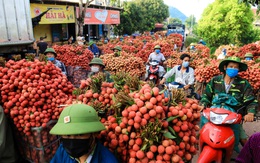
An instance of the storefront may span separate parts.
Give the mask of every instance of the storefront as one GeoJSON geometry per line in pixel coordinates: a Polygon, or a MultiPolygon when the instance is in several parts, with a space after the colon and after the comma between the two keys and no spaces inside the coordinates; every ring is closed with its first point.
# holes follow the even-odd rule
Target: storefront
{"type": "Polygon", "coordinates": [[[34,34],[35,40],[39,40],[40,37],[46,37],[46,41],[51,43],[54,42],[60,42],[68,40],[71,35],[75,38],[75,13],[74,6],[59,5],[45,4],[37,4],[31,3],[30,6],[31,12],[31,16],[32,18],[37,16],[42,13],[50,9],[46,14],[41,17],[41,21],[39,23],[34,29],[34,34]]]}
{"type": "MultiPolygon", "coordinates": [[[[110,32],[111,25],[115,25],[120,24],[120,12],[116,10],[97,9],[95,8],[87,8],[86,11],[84,21],[84,26],[83,31],[84,35],[86,38],[86,40],[98,40],[109,35],[109,30],[110,32]]],[[[76,10],[78,11],[78,7],[76,10]]]]}

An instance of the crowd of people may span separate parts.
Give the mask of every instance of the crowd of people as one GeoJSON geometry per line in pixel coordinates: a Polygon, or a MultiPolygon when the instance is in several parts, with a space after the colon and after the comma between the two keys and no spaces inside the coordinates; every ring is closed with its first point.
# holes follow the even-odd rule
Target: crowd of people
{"type": "MultiPolygon", "coordinates": [[[[114,163],[118,162],[114,155],[98,141],[96,137],[100,131],[105,130],[104,125],[100,122],[95,109],[90,106],[83,104],[74,104],[65,108],[62,112],[57,123],[49,133],[61,136],[61,144],[50,163],[70,163],[74,162],[101,163],[114,163]]],[[[245,122],[252,122],[257,111],[258,104],[253,92],[252,88],[248,81],[239,77],[238,72],[247,70],[247,65],[241,61],[238,57],[233,57],[225,58],[225,56],[219,65],[219,70],[224,74],[215,77],[208,83],[200,101],[201,105],[201,110],[211,106],[213,97],[220,93],[224,93],[233,96],[237,101],[238,105],[233,108],[237,111],[242,106],[246,107],[238,113],[243,115],[245,122]]],[[[166,60],[164,56],[161,52],[161,47],[156,45],[153,52],[148,56],[147,65],[151,62],[158,61],[159,71],[159,85],[168,84],[167,79],[174,76],[174,81],[170,83],[178,88],[189,90],[194,94],[194,82],[195,84],[194,69],[190,66],[191,56],[185,53],[180,56],[181,65],[177,65],[166,72],[164,67],[166,60]]],[[[3,112],[3,110],[0,106],[0,162],[17,162],[17,157],[10,127],[3,112]]],[[[249,139],[241,123],[240,128],[240,141],[243,146],[242,151],[237,158],[236,161],[240,163],[256,162],[260,162],[259,152],[260,150],[260,133],[252,135],[249,139]]],[[[94,42],[90,40],[88,49],[93,53],[93,59],[89,64],[91,71],[87,76],[90,77],[100,72],[105,73],[107,82],[112,82],[109,71],[105,71],[105,66],[103,62],[99,57],[102,54],[94,42]]],[[[36,54],[42,54],[46,55],[47,59],[60,69],[64,75],[67,75],[66,67],[62,62],[56,59],[57,54],[53,48],[50,48],[44,40],[45,38],[41,37],[39,42],[35,44],[37,50],[36,54]]],[[[113,49],[115,58],[121,55],[122,47],[116,45],[113,49]]],[[[81,37],[77,37],[76,41],[78,45],[85,45],[85,40],[81,37]]],[[[245,56],[245,60],[253,60],[252,54],[248,53],[245,56]]],[[[69,37],[68,44],[73,44],[73,37],[69,37]]],[[[201,38],[199,43],[206,44],[201,38]]],[[[147,67],[146,80],[149,74],[147,67]]],[[[147,41],[143,40],[145,46],[147,41]]],[[[191,45],[193,51],[195,46],[191,45]]],[[[123,41],[122,37],[119,41],[123,41]]]]}

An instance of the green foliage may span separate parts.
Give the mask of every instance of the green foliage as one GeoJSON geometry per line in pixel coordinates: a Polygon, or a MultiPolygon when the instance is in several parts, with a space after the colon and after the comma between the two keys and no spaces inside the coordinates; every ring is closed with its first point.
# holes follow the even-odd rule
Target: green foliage
{"type": "Polygon", "coordinates": [[[199,38],[195,36],[187,36],[184,43],[185,47],[188,47],[190,44],[195,42],[195,43],[199,42],[199,38]]]}
{"type": "Polygon", "coordinates": [[[144,19],[143,18],[141,11],[141,7],[136,4],[137,3],[131,2],[125,2],[124,5],[124,11],[120,12],[120,21],[121,21],[119,25],[115,27],[114,31],[119,35],[128,34],[130,35],[131,34],[138,30],[138,25],[136,24],[140,24],[140,20],[144,19]],[[141,14],[136,14],[139,13],[141,14]]]}
{"type": "MultiPolygon", "coordinates": [[[[169,12],[168,7],[164,2],[163,0],[136,0],[137,5],[140,6],[143,14],[143,19],[138,21],[143,23],[140,23],[143,25],[139,26],[140,32],[149,31],[153,29],[155,24],[155,23],[159,22],[159,23],[164,21],[169,15],[169,12]]],[[[137,12],[136,14],[138,14],[137,12]]]]}
{"type": "Polygon", "coordinates": [[[214,54],[217,48],[215,47],[211,47],[210,50],[210,54],[214,54]]]}
{"type": "Polygon", "coordinates": [[[252,41],[251,33],[253,32],[253,14],[249,6],[242,4],[237,3],[237,0],[216,0],[206,8],[203,13],[198,25],[198,35],[204,38],[211,47],[219,47],[220,45],[231,44],[229,43],[241,45],[252,41]]]}
{"type": "Polygon", "coordinates": [[[250,33],[248,38],[245,40],[242,41],[246,44],[258,41],[260,40],[260,28],[256,27],[254,28],[253,29],[251,33],[250,33]]]}
{"type": "Polygon", "coordinates": [[[185,23],[186,28],[190,29],[192,27],[197,24],[196,21],[196,19],[194,15],[189,16],[186,20],[185,23]]]}
{"type": "Polygon", "coordinates": [[[155,25],[155,23],[160,23],[164,21],[169,15],[168,6],[164,4],[163,0],[135,0],[133,1],[125,1],[123,5],[124,9],[125,10],[120,13],[121,19],[121,23],[117,26],[115,28],[115,32],[120,35],[125,34],[131,34],[136,31],[142,32],[147,31],[149,31],[153,29],[155,25]]]}
{"type": "Polygon", "coordinates": [[[174,24],[175,23],[182,24],[182,21],[178,18],[170,18],[169,17],[168,24],[174,24]]]}

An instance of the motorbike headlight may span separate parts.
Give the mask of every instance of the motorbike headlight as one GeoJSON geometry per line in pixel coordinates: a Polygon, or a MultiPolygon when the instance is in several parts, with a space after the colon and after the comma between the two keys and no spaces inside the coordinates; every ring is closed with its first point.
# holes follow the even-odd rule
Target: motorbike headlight
{"type": "Polygon", "coordinates": [[[228,115],[229,114],[217,114],[211,111],[210,112],[210,121],[215,124],[222,124],[225,119],[228,115]]]}

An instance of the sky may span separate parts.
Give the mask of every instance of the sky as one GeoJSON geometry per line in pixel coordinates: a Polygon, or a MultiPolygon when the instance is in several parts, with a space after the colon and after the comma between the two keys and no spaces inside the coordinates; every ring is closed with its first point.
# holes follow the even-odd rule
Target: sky
{"type": "Polygon", "coordinates": [[[210,4],[215,1],[213,0],[164,0],[164,3],[168,5],[176,8],[186,15],[188,17],[192,15],[194,15],[196,17],[196,21],[198,21],[200,19],[204,9],[210,4]]]}

